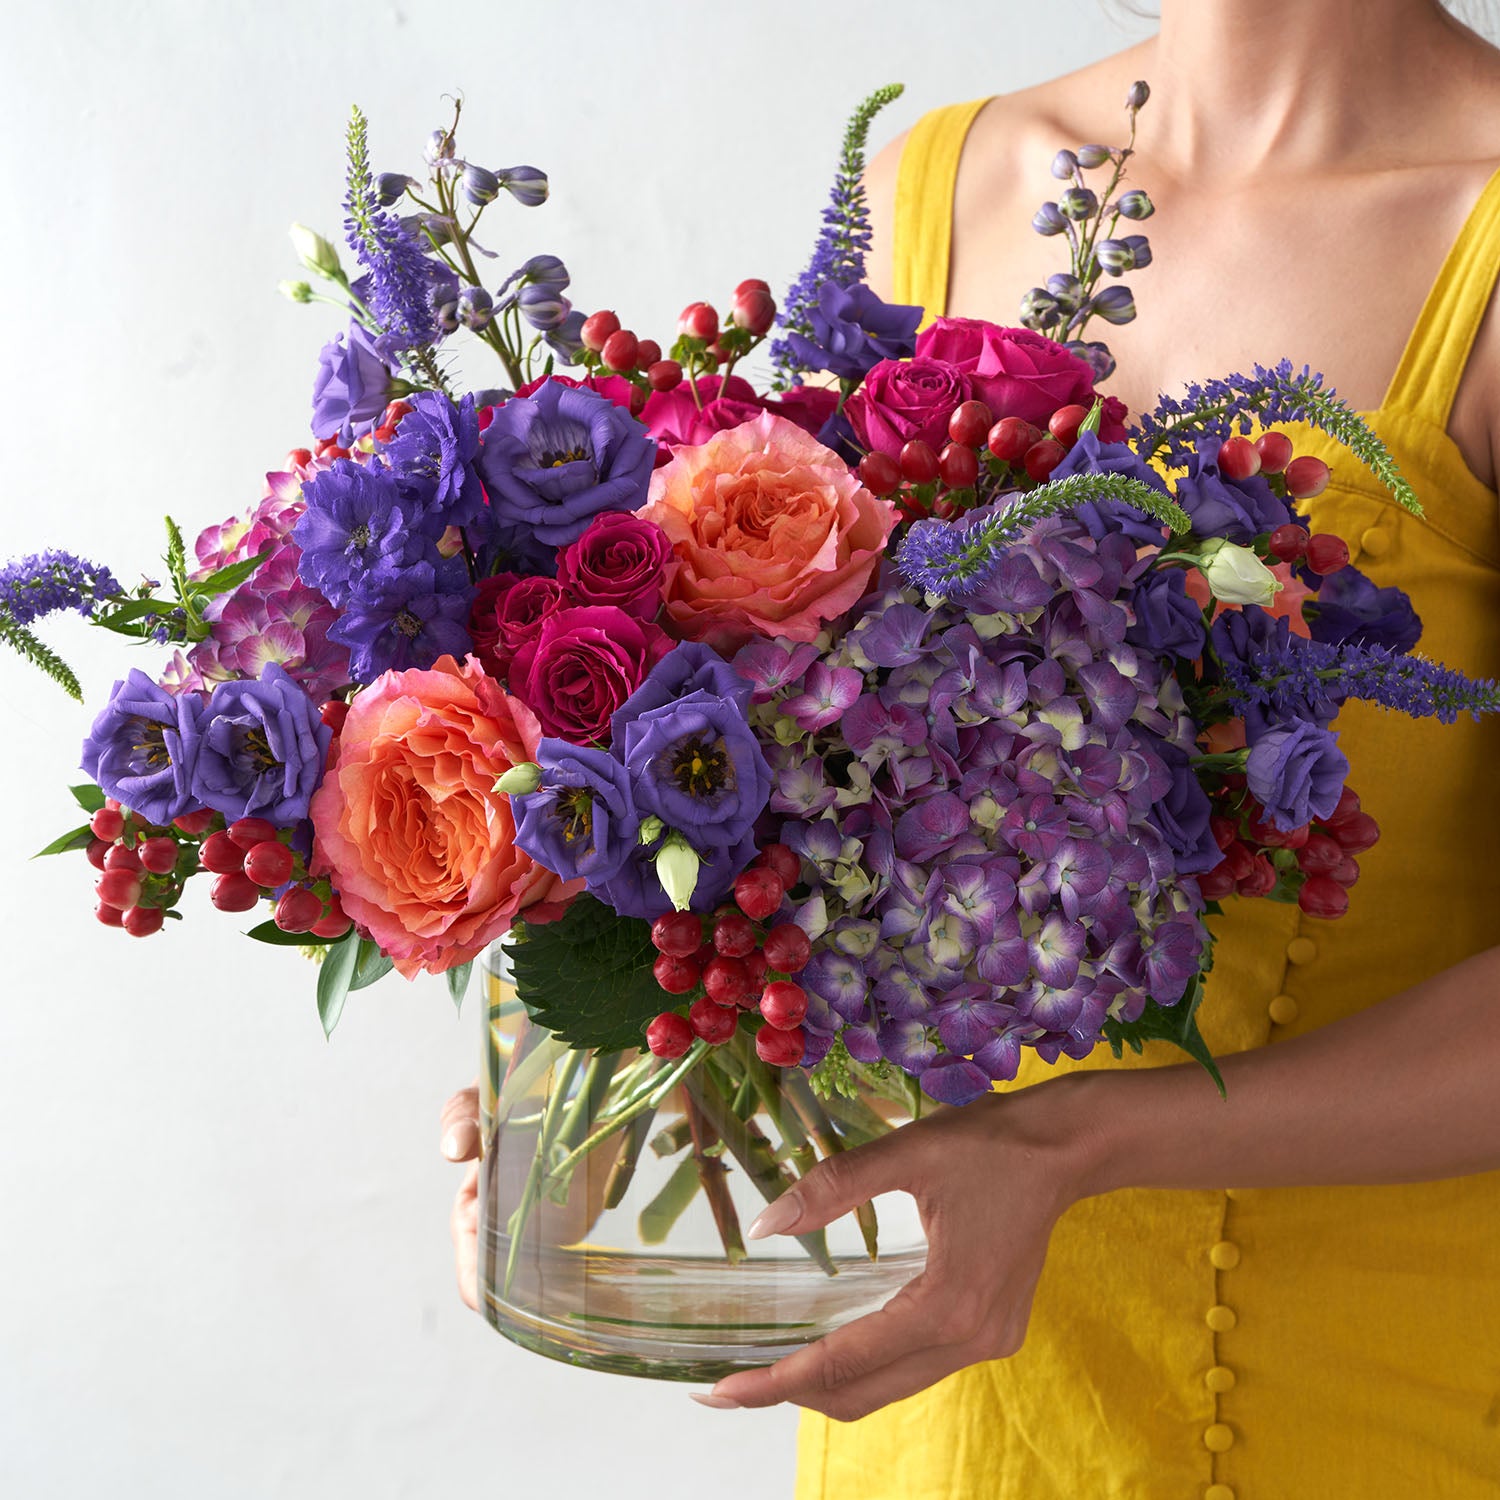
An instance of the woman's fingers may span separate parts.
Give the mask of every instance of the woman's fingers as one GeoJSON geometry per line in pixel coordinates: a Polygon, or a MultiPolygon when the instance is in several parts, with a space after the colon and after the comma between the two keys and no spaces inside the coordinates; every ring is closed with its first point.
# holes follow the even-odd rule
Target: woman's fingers
{"type": "Polygon", "coordinates": [[[746,1238],[757,1239],[777,1234],[801,1234],[825,1226],[881,1193],[907,1188],[913,1180],[914,1157],[921,1147],[904,1129],[858,1148],[825,1158],[803,1176],[797,1185],[770,1204],[749,1227],[746,1238]]]}
{"type": "Polygon", "coordinates": [[[455,1198],[450,1218],[450,1226],[454,1248],[457,1281],[462,1299],[472,1309],[477,1310],[478,1302],[478,1207],[477,1203],[479,1166],[478,1161],[471,1161],[455,1198]]]}
{"type": "Polygon", "coordinates": [[[457,1092],[444,1107],[441,1118],[441,1149],[444,1156],[453,1161],[466,1161],[478,1156],[480,1147],[478,1090],[475,1085],[457,1092]]]}

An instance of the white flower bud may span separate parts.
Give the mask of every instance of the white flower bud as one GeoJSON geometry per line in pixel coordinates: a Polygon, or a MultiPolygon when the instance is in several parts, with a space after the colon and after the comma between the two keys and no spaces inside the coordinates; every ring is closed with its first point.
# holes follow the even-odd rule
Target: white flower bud
{"type": "Polygon", "coordinates": [[[289,231],[293,246],[302,264],[309,270],[325,278],[336,279],[342,274],[337,250],[332,243],[315,231],[299,223],[294,223],[289,231]]]}
{"type": "Polygon", "coordinates": [[[1198,558],[1198,564],[1214,597],[1224,603],[1269,606],[1283,586],[1251,548],[1220,539],[1205,548],[1198,558]]]}
{"type": "Polygon", "coordinates": [[[664,891],[678,911],[687,911],[697,883],[701,860],[682,835],[674,831],[668,834],[655,858],[655,869],[664,891]]]}
{"type": "Polygon", "coordinates": [[[281,280],[278,284],[278,291],[293,302],[306,304],[312,300],[312,290],[308,282],[302,281],[281,280]]]}
{"type": "Polygon", "coordinates": [[[536,763],[526,762],[515,766],[498,778],[494,785],[494,790],[511,795],[524,795],[534,792],[541,783],[541,769],[536,763]]]}

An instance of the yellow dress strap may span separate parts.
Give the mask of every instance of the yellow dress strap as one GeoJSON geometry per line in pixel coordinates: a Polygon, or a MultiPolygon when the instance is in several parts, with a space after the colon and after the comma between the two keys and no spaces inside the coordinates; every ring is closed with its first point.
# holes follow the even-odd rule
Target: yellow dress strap
{"type": "Polygon", "coordinates": [[[1459,233],[1428,296],[1383,403],[1383,408],[1411,412],[1445,431],[1454,399],[1472,346],[1487,309],[1500,271],[1500,172],[1494,172],[1459,233]]]}
{"type": "Polygon", "coordinates": [[[910,132],[898,166],[893,233],[893,282],[895,302],[924,307],[924,324],[945,312],[947,303],[954,193],[963,146],[970,127],[988,98],[936,109],[922,117],[910,132]]]}

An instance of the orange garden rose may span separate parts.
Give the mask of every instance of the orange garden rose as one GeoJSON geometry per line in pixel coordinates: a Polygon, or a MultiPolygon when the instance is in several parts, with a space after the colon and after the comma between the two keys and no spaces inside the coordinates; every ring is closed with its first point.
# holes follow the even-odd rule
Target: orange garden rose
{"type": "Polygon", "coordinates": [[[897,516],[895,509],[869,492],[834,453],[789,420],[766,413],[735,428],[716,433],[701,445],[677,447],[672,460],[653,475],[649,502],[639,513],[662,528],[674,552],[666,570],[665,605],[677,633],[728,653],[757,636],[780,636],[799,642],[812,641],[823,624],[851,607],[867,590],[897,516]]]}
{"type": "Polygon", "coordinates": [[[494,790],[495,780],[517,763],[532,759],[541,733],[532,713],[485,675],[472,657],[461,667],[445,656],[430,669],[387,672],[353,699],[322,784],[311,802],[316,859],[331,876],[347,914],[387,952],[407,978],[422,970],[438,972],[472,959],[505,930],[519,912],[571,893],[557,877],[515,846],[510,798],[494,790]]]}

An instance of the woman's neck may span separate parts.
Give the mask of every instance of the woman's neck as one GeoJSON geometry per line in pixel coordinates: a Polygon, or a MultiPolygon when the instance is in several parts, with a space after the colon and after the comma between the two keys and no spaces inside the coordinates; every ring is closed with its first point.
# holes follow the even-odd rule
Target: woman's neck
{"type": "Polygon", "coordinates": [[[1367,165],[1383,157],[1398,161],[1416,118],[1432,112],[1457,83],[1452,73],[1472,65],[1474,38],[1434,0],[1164,0],[1159,36],[1147,45],[1153,91],[1152,156],[1187,179],[1215,174],[1226,180],[1251,176],[1274,160],[1280,169],[1367,165]]]}

